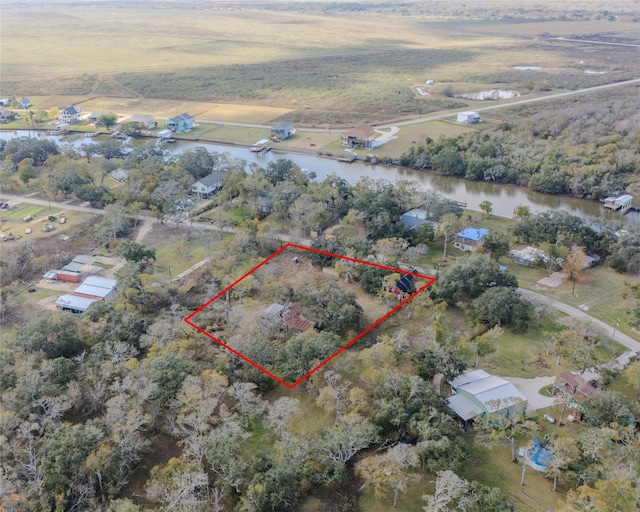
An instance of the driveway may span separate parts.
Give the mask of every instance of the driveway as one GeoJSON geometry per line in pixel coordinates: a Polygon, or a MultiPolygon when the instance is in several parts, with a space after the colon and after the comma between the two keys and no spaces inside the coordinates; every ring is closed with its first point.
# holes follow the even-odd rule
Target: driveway
{"type": "Polygon", "coordinates": [[[554,399],[551,397],[546,397],[540,394],[539,390],[544,387],[551,385],[556,378],[551,376],[549,377],[538,377],[529,379],[514,377],[501,377],[504,379],[514,384],[517,389],[524,395],[527,401],[527,411],[529,412],[545,408],[554,405],[554,399]]]}

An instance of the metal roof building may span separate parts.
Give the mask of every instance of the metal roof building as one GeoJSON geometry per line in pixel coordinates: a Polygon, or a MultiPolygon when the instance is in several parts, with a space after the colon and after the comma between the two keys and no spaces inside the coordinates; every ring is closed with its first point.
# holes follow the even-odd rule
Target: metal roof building
{"type": "Polygon", "coordinates": [[[83,313],[92,304],[97,301],[94,299],[72,295],[62,295],[55,303],[58,308],[64,311],[69,311],[73,313],[83,313]]]}
{"type": "Polygon", "coordinates": [[[482,370],[475,370],[458,376],[449,383],[456,394],[446,399],[449,406],[462,420],[467,421],[483,413],[493,413],[508,409],[512,406],[526,400],[520,391],[511,383],[497,376],[493,376],[482,370]]]}

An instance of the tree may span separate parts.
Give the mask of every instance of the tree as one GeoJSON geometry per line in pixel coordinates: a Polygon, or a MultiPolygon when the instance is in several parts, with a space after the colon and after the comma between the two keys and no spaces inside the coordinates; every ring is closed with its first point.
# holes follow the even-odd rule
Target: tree
{"type": "Polygon", "coordinates": [[[433,407],[429,407],[428,412],[421,414],[425,417],[411,425],[411,431],[417,433],[418,441],[416,448],[421,461],[423,470],[430,471],[447,469],[456,470],[461,469],[468,456],[468,451],[465,443],[461,435],[462,431],[461,427],[449,414],[439,411],[433,407]]]}
{"type": "Polygon", "coordinates": [[[123,158],[125,155],[125,151],[122,142],[115,140],[105,140],[107,141],[100,142],[96,144],[97,148],[95,153],[102,156],[108,160],[116,158],[123,158]]]}
{"type": "Polygon", "coordinates": [[[493,205],[490,201],[486,200],[483,200],[479,205],[480,208],[483,213],[482,218],[484,219],[486,214],[486,216],[490,216],[492,214],[493,210],[493,205]]]}
{"type": "Polygon", "coordinates": [[[478,297],[488,288],[497,287],[517,288],[518,284],[516,278],[508,272],[500,269],[500,265],[490,259],[487,255],[479,254],[473,254],[467,257],[458,260],[439,274],[439,278],[432,287],[432,297],[444,300],[449,304],[453,304],[463,299],[472,299],[478,297]]]}
{"type": "Polygon", "coordinates": [[[567,258],[568,251],[565,247],[556,243],[544,242],[539,246],[542,253],[538,259],[538,264],[544,268],[547,276],[549,276],[554,272],[561,268],[563,261],[567,258]]]}
{"type": "Polygon", "coordinates": [[[191,175],[196,180],[204,177],[211,173],[215,163],[214,157],[209,153],[205,147],[201,146],[189,149],[182,152],[177,159],[177,164],[181,170],[191,175]]]}
{"type": "Polygon", "coordinates": [[[625,425],[631,424],[638,415],[638,411],[636,406],[622,394],[616,391],[602,390],[587,397],[581,404],[584,411],[584,415],[587,422],[594,427],[605,427],[615,423],[625,425]]]}
{"type": "Polygon", "coordinates": [[[42,313],[31,317],[25,326],[18,330],[16,334],[16,339],[19,345],[26,351],[42,351],[47,358],[53,359],[57,357],[70,357],[76,354],[81,348],[81,343],[78,337],[76,322],[71,316],[62,314],[42,313]]]}
{"type": "Polygon", "coordinates": [[[529,302],[522,298],[518,292],[512,288],[504,287],[493,287],[487,289],[477,298],[471,303],[470,314],[474,321],[478,323],[486,324],[491,327],[498,326],[513,325],[514,328],[520,331],[524,331],[528,328],[529,316],[528,310],[529,306],[529,302]]]}
{"type": "Polygon", "coordinates": [[[480,446],[494,446],[499,443],[507,444],[511,449],[511,461],[517,463],[515,444],[516,438],[529,434],[539,428],[537,424],[526,417],[526,402],[514,397],[495,400],[490,406],[492,411],[477,418],[476,425],[477,432],[475,443],[480,446]]]}
{"type": "Polygon", "coordinates": [[[163,466],[155,466],[151,471],[151,475],[147,487],[147,497],[152,500],[161,502],[168,511],[176,506],[178,510],[196,510],[206,504],[206,498],[209,482],[207,474],[198,466],[181,458],[172,458],[163,466]]]}
{"type": "Polygon", "coordinates": [[[497,261],[502,257],[507,255],[509,253],[510,245],[510,238],[507,234],[496,231],[491,231],[483,240],[483,245],[486,251],[490,253],[491,258],[497,261]]]}
{"type": "Polygon", "coordinates": [[[572,282],[572,294],[575,293],[575,283],[581,280],[584,268],[582,264],[586,256],[583,248],[574,245],[571,248],[563,266],[563,270],[567,275],[568,279],[572,282]]]}
{"type": "Polygon", "coordinates": [[[297,185],[306,185],[307,179],[299,166],[289,159],[279,159],[274,162],[269,162],[265,171],[265,174],[268,180],[275,186],[280,182],[289,181],[297,185]]]}
{"type": "Polygon", "coordinates": [[[298,197],[289,208],[289,214],[291,218],[291,224],[301,230],[304,234],[308,236],[312,228],[318,229],[327,219],[326,209],[324,204],[309,194],[305,193],[298,197]]]}
{"type": "Polygon", "coordinates": [[[570,438],[558,438],[546,443],[546,447],[549,453],[549,457],[547,458],[544,473],[547,478],[553,479],[553,492],[557,492],[557,484],[558,478],[564,474],[568,469],[571,463],[580,456],[578,448],[574,439],[570,438]]]}
{"type": "Polygon", "coordinates": [[[361,450],[366,448],[376,441],[377,437],[377,428],[367,419],[356,413],[349,413],[339,417],[334,426],[322,430],[319,446],[322,456],[329,460],[340,464],[344,464],[350,460],[361,450]]]}
{"type": "Polygon", "coordinates": [[[339,333],[344,332],[350,329],[357,329],[360,325],[363,314],[363,308],[357,303],[355,293],[344,291],[334,284],[328,283],[318,290],[308,290],[304,292],[301,298],[301,304],[311,319],[316,320],[319,330],[329,330],[334,333],[339,333]]]}
{"type": "Polygon", "coordinates": [[[421,498],[428,503],[424,508],[424,512],[439,512],[451,510],[449,504],[455,504],[468,494],[469,488],[469,483],[450,470],[437,471],[437,476],[434,495],[425,495],[421,498]]]}
{"type": "Polygon", "coordinates": [[[412,360],[416,368],[418,375],[427,382],[431,382],[437,374],[442,373],[448,382],[465,371],[467,367],[466,359],[455,349],[438,345],[434,347],[417,353],[413,355],[412,360]]]}
{"type": "Polygon", "coordinates": [[[118,247],[118,253],[128,261],[136,263],[143,261],[151,261],[156,259],[156,249],[152,248],[146,248],[144,245],[134,241],[124,240],[118,247]]]}
{"type": "Polygon", "coordinates": [[[419,476],[409,471],[420,463],[415,446],[399,443],[380,455],[369,456],[356,464],[356,471],[366,483],[372,485],[377,499],[385,496],[389,490],[393,491],[393,508],[397,507],[398,494],[405,491],[411,485],[418,482],[419,476]]]}
{"type": "Polygon", "coordinates": [[[105,113],[98,117],[97,122],[96,124],[99,125],[103,126],[108,129],[114,125],[117,121],[118,117],[116,114],[112,113],[105,113]]]}
{"type": "Polygon", "coordinates": [[[443,254],[443,258],[447,258],[447,251],[449,242],[451,237],[460,230],[462,224],[457,216],[451,213],[448,213],[441,217],[436,226],[435,232],[443,238],[444,243],[443,254]]]}
{"type": "Polygon", "coordinates": [[[268,411],[266,421],[267,426],[275,429],[278,436],[280,436],[287,427],[291,419],[301,413],[299,400],[285,396],[278,399],[268,408],[268,411]]]}

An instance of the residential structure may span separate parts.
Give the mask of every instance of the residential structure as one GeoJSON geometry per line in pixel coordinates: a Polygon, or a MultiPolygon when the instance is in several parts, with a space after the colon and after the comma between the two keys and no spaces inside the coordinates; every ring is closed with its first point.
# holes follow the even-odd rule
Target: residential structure
{"type": "Polygon", "coordinates": [[[271,129],[271,140],[278,142],[289,138],[295,133],[295,129],[293,123],[284,121],[278,124],[271,129]]]}
{"type": "Polygon", "coordinates": [[[23,97],[19,102],[18,104],[20,108],[26,109],[30,107],[32,104],[29,98],[23,97]]]}
{"type": "Polygon", "coordinates": [[[112,114],[111,112],[105,111],[96,111],[90,113],[88,119],[90,123],[96,124],[101,116],[105,115],[106,114],[112,114]]]}
{"type": "Polygon", "coordinates": [[[156,121],[154,116],[148,115],[144,115],[136,114],[131,116],[128,122],[138,125],[139,128],[153,129],[156,125],[156,121]]]}
{"type": "Polygon", "coordinates": [[[91,268],[96,259],[95,257],[86,255],[78,255],[73,258],[73,260],[61,269],[65,271],[78,273],[83,272],[88,272],[91,268]]]}
{"type": "Polygon", "coordinates": [[[432,221],[427,219],[427,213],[425,210],[417,209],[413,209],[401,215],[400,222],[405,225],[411,229],[415,229],[420,226],[424,224],[429,224],[433,225],[436,224],[432,221]]]}
{"type": "Polygon", "coordinates": [[[187,113],[184,113],[169,119],[165,122],[165,127],[176,133],[182,133],[187,132],[194,128],[195,124],[195,118],[187,113]]]}
{"type": "Polygon", "coordinates": [[[457,122],[461,123],[472,124],[481,122],[481,118],[477,112],[468,111],[466,112],[461,112],[457,114],[457,122]]]}
{"type": "Polygon", "coordinates": [[[115,288],[117,284],[117,280],[93,276],[90,276],[79,286],[72,293],[73,296],[83,297],[95,300],[104,300],[115,295],[115,288]]]}
{"type": "Polygon", "coordinates": [[[528,246],[520,250],[514,249],[509,252],[509,256],[514,262],[524,266],[530,267],[539,264],[539,262],[548,260],[548,256],[541,250],[534,247],[528,246]]]}
{"type": "Polygon", "coordinates": [[[80,107],[73,105],[69,105],[71,106],[67,106],[62,110],[58,119],[63,123],[69,123],[69,124],[78,122],[80,118],[82,111],[80,107]]]}
{"type": "Polygon", "coordinates": [[[349,130],[344,133],[341,138],[341,144],[348,148],[352,148],[367,149],[373,147],[374,135],[374,130],[372,126],[368,125],[363,125],[356,127],[349,130]]]}
{"type": "Polygon", "coordinates": [[[515,406],[523,405],[526,401],[524,395],[510,382],[500,377],[490,375],[486,371],[479,369],[462,374],[449,382],[454,394],[446,400],[449,407],[465,422],[472,420],[477,416],[482,414],[502,412],[507,415],[509,410],[515,406]]]}
{"type": "Polygon", "coordinates": [[[222,184],[225,174],[224,172],[216,171],[200,179],[193,184],[191,191],[197,194],[201,198],[207,198],[222,188],[222,184]]]}
{"type": "Polygon", "coordinates": [[[456,234],[456,239],[454,245],[459,249],[463,251],[475,251],[481,246],[484,238],[489,234],[489,230],[485,228],[466,228],[456,234]]]}

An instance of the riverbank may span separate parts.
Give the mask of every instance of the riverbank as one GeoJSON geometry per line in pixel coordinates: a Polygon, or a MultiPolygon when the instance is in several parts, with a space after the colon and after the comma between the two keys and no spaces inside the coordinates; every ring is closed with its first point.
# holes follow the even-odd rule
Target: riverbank
{"type": "MultiPolygon", "coordinates": [[[[640,225],[640,213],[631,213],[624,216],[605,209],[595,201],[541,193],[516,185],[482,181],[473,181],[439,174],[429,171],[418,171],[402,167],[358,160],[351,163],[341,162],[339,158],[321,154],[316,150],[277,147],[265,154],[250,152],[250,145],[243,142],[219,141],[211,142],[200,139],[193,131],[189,136],[179,135],[175,144],[165,144],[169,155],[177,155],[183,151],[204,145],[212,152],[226,153],[231,159],[241,159],[247,163],[247,170],[252,163],[264,167],[281,158],[288,158],[307,171],[315,173],[316,179],[320,181],[332,174],[337,174],[353,186],[364,177],[375,179],[383,179],[393,182],[408,180],[414,182],[416,189],[420,191],[434,190],[451,199],[467,204],[470,210],[480,211],[479,204],[486,200],[492,203],[494,215],[512,219],[514,209],[519,206],[527,206],[532,214],[562,210],[591,222],[618,221],[626,225],[640,225]]],[[[61,137],[48,136],[45,130],[10,130],[3,126],[0,130],[0,138],[6,140],[19,136],[45,137],[60,144],[71,144],[78,150],[83,143],[90,142],[80,132],[61,137]]],[[[150,136],[144,140],[154,140],[150,136]]],[[[90,140],[95,141],[102,137],[98,137],[90,140]]]]}

